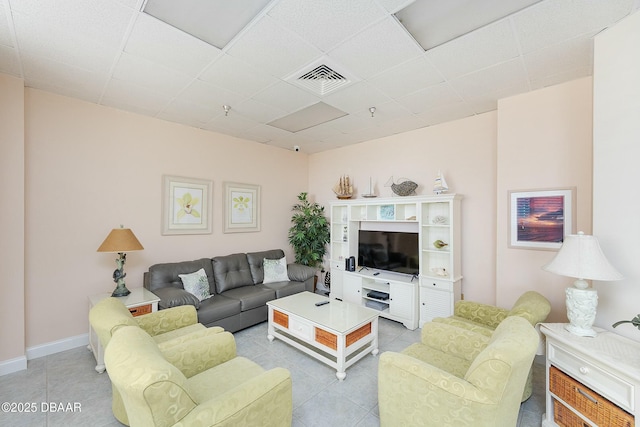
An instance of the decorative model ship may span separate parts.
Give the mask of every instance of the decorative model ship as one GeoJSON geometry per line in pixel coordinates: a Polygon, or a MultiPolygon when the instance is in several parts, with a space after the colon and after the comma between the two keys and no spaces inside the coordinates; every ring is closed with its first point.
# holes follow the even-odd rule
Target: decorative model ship
{"type": "Polygon", "coordinates": [[[349,175],[345,175],[340,178],[338,182],[333,188],[333,190],[336,195],[338,199],[350,199],[353,194],[353,187],[349,175]]]}
{"type": "Polygon", "coordinates": [[[444,174],[443,176],[439,170],[438,173],[435,179],[434,188],[434,193],[437,195],[441,194],[447,191],[448,190],[448,186],[444,177],[444,174]]]}

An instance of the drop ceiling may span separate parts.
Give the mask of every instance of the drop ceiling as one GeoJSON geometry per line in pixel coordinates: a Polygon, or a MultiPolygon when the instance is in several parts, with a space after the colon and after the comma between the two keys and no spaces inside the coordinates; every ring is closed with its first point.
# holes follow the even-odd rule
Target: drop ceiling
{"type": "MultiPolygon", "coordinates": [[[[400,133],[497,109],[498,99],[591,75],[593,67],[593,36],[638,9],[640,0],[544,0],[425,51],[395,14],[412,4],[413,0],[271,0],[220,49],[144,12],[144,0],[0,0],[0,72],[25,79],[25,86],[283,148],[313,153],[400,133]],[[299,111],[308,112],[319,102],[343,112],[343,116],[293,132],[270,125],[299,111]],[[335,90],[323,93],[296,82],[295,78],[324,64],[349,80],[335,90]],[[223,104],[232,107],[226,116],[223,104]]],[[[465,19],[466,7],[448,8],[437,21],[441,24],[465,19]]],[[[428,3],[436,0],[414,0],[428,3]]]]}

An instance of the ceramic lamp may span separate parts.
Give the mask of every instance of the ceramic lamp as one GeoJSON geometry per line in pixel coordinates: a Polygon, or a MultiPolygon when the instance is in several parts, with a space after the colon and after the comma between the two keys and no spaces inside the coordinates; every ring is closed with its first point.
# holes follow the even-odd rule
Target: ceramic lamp
{"type": "Polygon", "coordinates": [[[567,316],[570,323],[565,328],[574,335],[594,337],[596,333],[592,328],[595,318],[598,298],[596,290],[589,287],[587,280],[596,280],[609,281],[620,280],[624,277],[612,266],[603,253],[596,237],[580,232],[576,235],[569,235],[565,237],[562,247],[553,260],[542,268],[547,271],[564,276],[573,277],[577,279],[573,282],[573,286],[566,289],[566,298],[567,316]]]}

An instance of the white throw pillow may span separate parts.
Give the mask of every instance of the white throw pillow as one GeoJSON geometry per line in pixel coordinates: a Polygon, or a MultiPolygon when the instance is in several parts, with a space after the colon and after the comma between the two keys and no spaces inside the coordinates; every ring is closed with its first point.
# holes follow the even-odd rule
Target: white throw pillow
{"type": "Polygon", "coordinates": [[[263,282],[264,284],[276,282],[289,281],[287,267],[286,257],[279,259],[263,259],[264,277],[263,282]]]}
{"type": "Polygon", "coordinates": [[[209,284],[207,276],[203,268],[193,273],[187,274],[180,274],[179,276],[183,283],[184,289],[195,296],[201,301],[211,297],[209,289],[209,284]]]}

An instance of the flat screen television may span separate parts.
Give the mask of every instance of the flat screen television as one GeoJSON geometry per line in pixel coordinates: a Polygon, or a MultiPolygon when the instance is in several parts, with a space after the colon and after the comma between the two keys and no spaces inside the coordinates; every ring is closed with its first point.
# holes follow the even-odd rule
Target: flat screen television
{"type": "Polygon", "coordinates": [[[414,232],[381,231],[359,230],[358,243],[358,266],[371,268],[413,275],[419,273],[419,256],[418,233],[414,232]]]}

